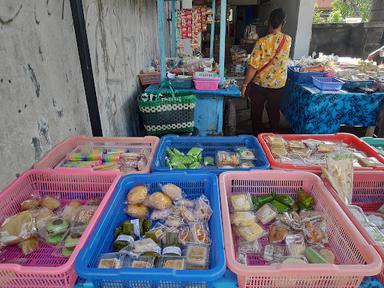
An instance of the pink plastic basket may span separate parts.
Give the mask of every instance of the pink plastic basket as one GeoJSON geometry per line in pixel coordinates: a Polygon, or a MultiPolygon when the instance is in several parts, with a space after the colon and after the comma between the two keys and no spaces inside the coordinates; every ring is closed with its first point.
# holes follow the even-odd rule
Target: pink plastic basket
{"type": "Polygon", "coordinates": [[[202,90],[211,91],[218,90],[219,82],[220,84],[220,79],[218,80],[193,80],[195,85],[195,89],[198,90],[202,90]]]}
{"type": "Polygon", "coordinates": [[[91,172],[70,169],[66,171],[44,170],[30,170],[26,172],[8,186],[0,195],[0,224],[8,217],[20,212],[20,203],[33,195],[40,196],[52,196],[59,197],[62,202],[68,201],[73,199],[86,200],[96,198],[103,198],[103,199],[83,234],[73,253],[69,258],[59,257],[52,247],[45,244],[41,244],[38,250],[27,256],[23,255],[17,246],[9,246],[0,251],[0,288],[8,288],[23,287],[27,288],[47,287],[54,288],[73,287],[76,281],[77,277],[74,267],[75,258],[81,249],[83,247],[109,201],[120,177],[120,173],[112,172],[91,172]]]}
{"type": "MultiPolygon", "coordinates": [[[[354,175],[354,182],[352,204],[359,206],[366,212],[375,212],[384,202],[384,172],[356,172],[354,175]]],[[[357,228],[367,241],[370,244],[375,247],[384,262],[384,250],[381,246],[377,245],[373,239],[369,235],[364,228],[353,215],[338,195],[336,191],[332,188],[329,182],[325,180],[325,185],[332,194],[336,201],[352,221],[357,228]]],[[[379,275],[380,280],[384,283],[384,271],[383,269],[379,275]]]]}
{"type": "MultiPolygon", "coordinates": [[[[150,149],[150,154],[146,168],[144,170],[130,173],[130,174],[143,173],[149,173],[151,169],[151,166],[155,152],[159,143],[159,138],[154,136],[138,137],[100,137],[78,136],[74,136],[68,138],[53,148],[38,162],[33,165],[33,168],[37,169],[50,168],[55,168],[66,156],[80,145],[84,145],[88,144],[110,146],[117,146],[131,149],[134,153],[139,148],[145,147],[150,149]]],[[[92,171],[92,169],[83,169],[80,170],[87,170],[92,171]]],[[[60,167],[60,169],[71,169],[69,168],[64,168],[60,167]]]]}
{"type": "Polygon", "coordinates": [[[339,287],[344,288],[358,287],[364,277],[378,274],[381,270],[382,262],[380,257],[372,246],[368,244],[356,228],[335,202],[333,198],[327,190],[319,177],[311,173],[298,171],[277,171],[226,172],[220,175],[220,191],[226,256],[228,267],[237,275],[239,287],[256,288],[286,287],[309,288],[339,287]],[[237,240],[232,233],[228,202],[228,198],[232,193],[241,192],[250,193],[254,195],[262,195],[271,193],[296,195],[297,189],[303,189],[312,194],[316,202],[315,209],[324,213],[327,221],[327,230],[330,247],[336,256],[338,264],[311,264],[301,265],[279,264],[267,266],[255,256],[255,259],[251,259],[255,266],[247,266],[237,262],[237,240]]]}

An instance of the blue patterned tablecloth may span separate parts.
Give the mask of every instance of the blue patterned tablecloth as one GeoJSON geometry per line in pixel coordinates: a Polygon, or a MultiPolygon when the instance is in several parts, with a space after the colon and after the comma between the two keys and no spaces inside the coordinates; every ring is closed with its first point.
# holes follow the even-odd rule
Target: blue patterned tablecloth
{"type": "Polygon", "coordinates": [[[330,91],[322,91],[310,84],[299,84],[289,80],[286,87],[281,103],[281,110],[285,117],[289,122],[295,133],[304,134],[314,134],[337,133],[342,125],[367,127],[376,125],[377,118],[384,98],[384,93],[375,93],[371,94],[357,93],[353,93],[341,90],[336,92],[330,91]]]}

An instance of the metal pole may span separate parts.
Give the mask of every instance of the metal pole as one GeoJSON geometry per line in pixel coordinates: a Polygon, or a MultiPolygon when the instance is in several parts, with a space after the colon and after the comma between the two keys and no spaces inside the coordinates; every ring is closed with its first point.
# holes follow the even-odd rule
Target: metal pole
{"type": "Polygon", "coordinates": [[[160,54],[160,64],[161,80],[165,80],[166,76],[166,60],[165,43],[164,14],[164,0],[157,0],[158,21],[159,42],[160,54]]]}
{"type": "Polygon", "coordinates": [[[220,73],[221,83],[225,82],[224,81],[224,77],[225,53],[226,23],[226,10],[227,0],[221,0],[220,5],[220,52],[219,57],[220,73]]]}
{"type": "Polygon", "coordinates": [[[172,0],[172,15],[171,13],[172,21],[172,40],[171,53],[172,57],[176,57],[176,4],[176,0],[172,0]]]}
{"type": "Polygon", "coordinates": [[[215,28],[215,20],[216,14],[215,16],[216,10],[216,0],[212,0],[212,13],[213,11],[212,20],[211,28],[210,43],[210,56],[211,60],[214,56],[214,46],[215,28]]]}

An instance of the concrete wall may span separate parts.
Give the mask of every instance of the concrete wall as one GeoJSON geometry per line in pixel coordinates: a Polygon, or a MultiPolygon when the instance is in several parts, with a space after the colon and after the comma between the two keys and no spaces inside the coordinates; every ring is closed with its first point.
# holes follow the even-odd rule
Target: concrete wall
{"type": "Polygon", "coordinates": [[[310,48],[310,53],[314,52],[322,52],[326,54],[330,54],[333,53],[340,56],[361,57],[365,58],[369,53],[383,45],[381,43],[384,31],[384,22],[380,23],[340,24],[314,24],[312,28],[312,38],[310,48]]]}
{"type": "Polygon", "coordinates": [[[140,133],[138,123],[138,113],[136,100],[139,90],[137,75],[141,69],[151,64],[151,59],[158,59],[158,43],[156,1],[150,0],[110,0],[106,1],[96,0],[83,0],[84,9],[91,57],[103,132],[104,136],[119,136],[136,135],[140,133]]]}
{"type": "Polygon", "coordinates": [[[0,164],[0,188],[3,187],[19,173],[28,168],[55,144],[72,134],[90,134],[90,126],[81,73],[70,7],[69,0],[27,0],[1,0],[0,5],[0,97],[1,101],[0,112],[0,164]]]}

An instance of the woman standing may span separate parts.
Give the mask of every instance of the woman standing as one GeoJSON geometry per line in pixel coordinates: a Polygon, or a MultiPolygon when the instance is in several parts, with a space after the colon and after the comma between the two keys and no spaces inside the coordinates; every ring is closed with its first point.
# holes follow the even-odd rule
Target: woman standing
{"type": "Polygon", "coordinates": [[[278,132],[280,119],[280,101],[287,78],[287,63],[289,58],[291,43],[291,37],[281,32],[286,20],[285,12],[280,8],[272,11],[269,18],[269,34],[259,39],[256,44],[248,63],[248,68],[241,91],[243,97],[249,96],[251,103],[251,115],[253,132],[256,137],[263,130],[262,123],[262,118],[265,102],[270,125],[272,132],[278,132]]]}

